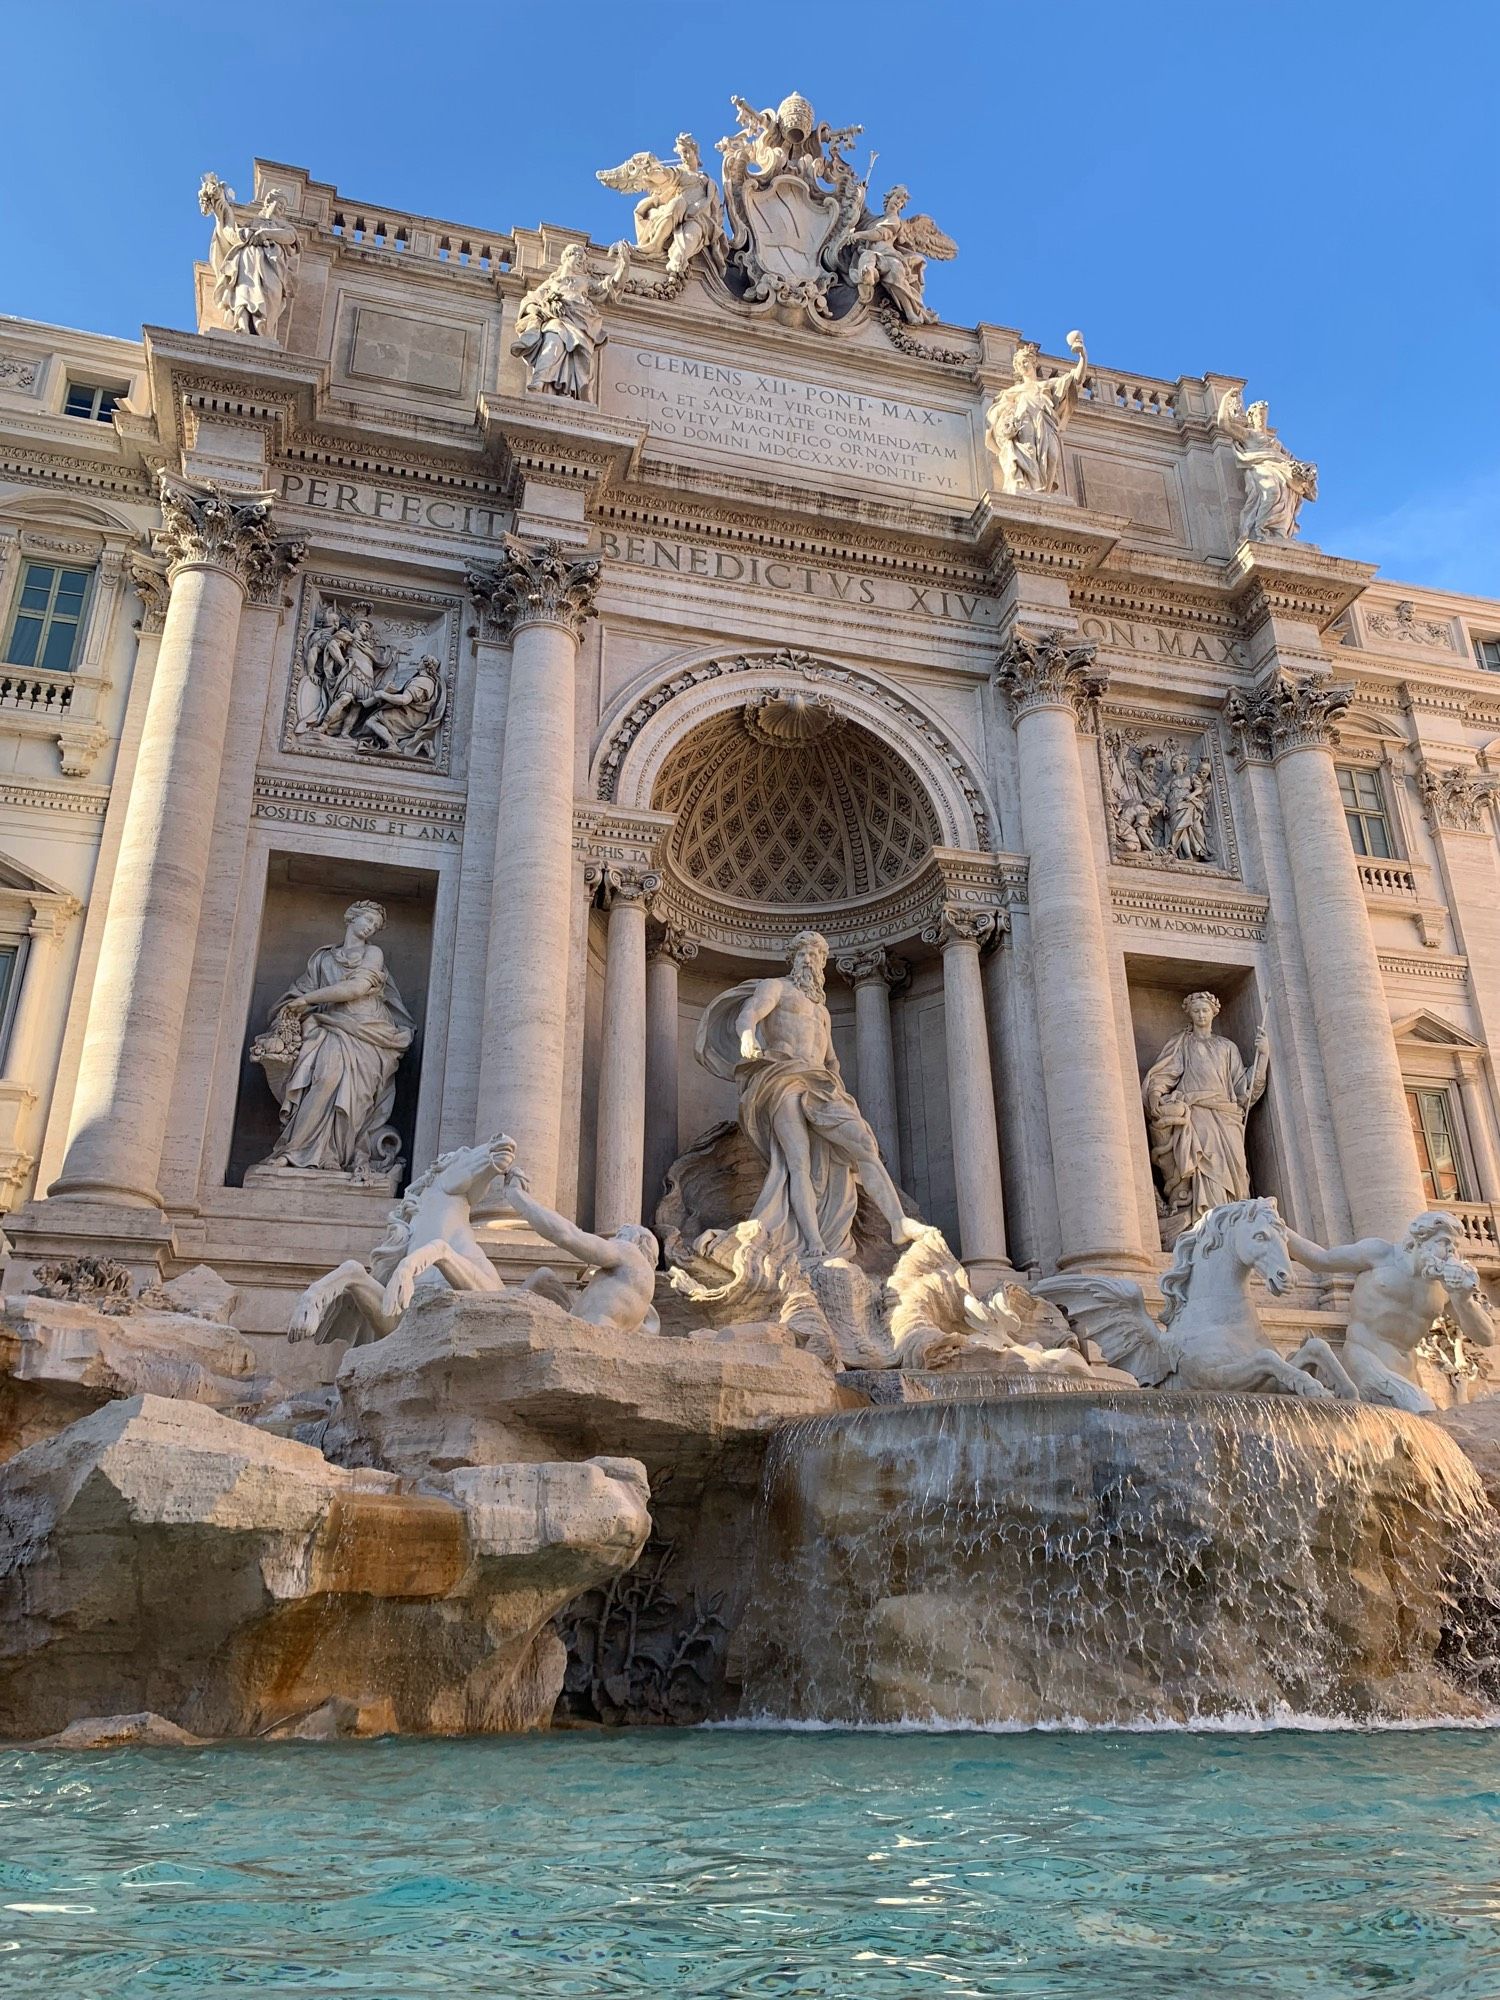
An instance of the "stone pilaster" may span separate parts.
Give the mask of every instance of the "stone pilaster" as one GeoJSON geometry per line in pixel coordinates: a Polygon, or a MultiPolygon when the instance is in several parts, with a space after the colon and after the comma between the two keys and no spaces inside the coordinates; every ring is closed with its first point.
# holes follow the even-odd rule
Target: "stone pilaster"
{"type": "Polygon", "coordinates": [[[649,1226],[662,1193],[666,1175],[679,1151],[679,966],[697,956],[698,942],[668,921],[648,924],[646,979],[646,1148],[643,1194],[645,1218],[649,1226]]]}
{"type": "Polygon", "coordinates": [[[622,866],[592,866],[586,873],[601,907],[608,911],[607,951],[600,1060],[594,1214],[595,1230],[607,1235],[624,1224],[641,1222],[645,1135],[647,1060],[646,997],[647,910],[650,898],[661,884],[655,873],[622,866]]]}
{"type": "Polygon", "coordinates": [[[593,607],[600,572],[597,559],[571,555],[554,542],[528,544],[508,538],[499,564],[471,572],[471,587],[512,644],[497,813],[476,1138],[502,1130],[512,1134],[538,1200],[551,1204],[556,1199],[568,997],[567,914],[573,889],[572,830],[576,659],[583,626],[593,607]]]}
{"type": "Polygon", "coordinates": [[[1276,671],[1249,692],[1231,690],[1225,711],[1243,757],[1273,763],[1281,820],[1296,853],[1292,878],[1300,939],[1344,1188],[1355,1236],[1383,1235],[1400,1241],[1407,1222],[1426,1205],[1377,952],[1340,798],[1332,753],[1338,741],[1338,721],[1353,697],[1353,687],[1276,671]]]}
{"type": "Polygon", "coordinates": [[[1116,1028],[1105,921],[1079,752],[1078,727],[1107,687],[1107,675],[1097,667],[1092,646],[1072,644],[1060,630],[1017,631],[1000,661],[996,684],[1010,699],[1016,727],[1023,845],[1029,857],[1028,893],[1044,1089],[1058,1203],[1062,1268],[1115,1270],[1142,1265],[1144,1256],[1116,1028]]]}
{"type": "Polygon", "coordinates": [[[939,945],[942,953],[948,1084],[962,1258],[976,1287],[991,1290],[1010,1269],[1006,1246],[1001,1167],[980,956],[981,947],[993,941],[1000,921],[995,912],[947,904],[922,934],[925,942],[939,945]]]}
{"type": "Polygon", "coordinates": [[[896,1079],[890,1003],[892,989],[908,982],[911,973],[907,963],[876,945],[837,959],[837,971],[852,985],[855,993],[856,1045],[860,1107],[877,1138],[886,1165],[894,1180],[900,1180],[900,1161],[896,1079]]]}
{"type": "Polygon", "coordinates": [[[272,495],[224,489],[163,471],[159,476],[163,524],[154,545],[165,566],[169,595],[139,757],[136,765],[101,942],[63,1166],[50,1194],[141,1208],[160,1208],[157,1184],[204,892],[242,608],[247,596],[268,601],[301,557],[301,545],[274,540],[270,525],[272,495]]]}

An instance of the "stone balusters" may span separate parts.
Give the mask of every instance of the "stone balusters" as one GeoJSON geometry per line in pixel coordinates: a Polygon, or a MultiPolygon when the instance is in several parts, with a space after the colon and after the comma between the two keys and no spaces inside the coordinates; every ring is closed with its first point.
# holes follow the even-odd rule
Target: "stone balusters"
{"type": "Polygon", "coordinates": [[[1145,1262],[1117,1035],[1104,920],[1078,742],[1079,720],[1108,684],[1090,645],[1071,645],[1059,630],[1014,634],[998,668],[997,684],[1010,698],[1016,726],[1023,844],[1028,855],[1029,901],[1044,1093],[1054,1164],[1063,1269],[1121,1270],[1145,1262]]]}
{"type": "Polygon", "coordinates": [[[1272,761],[1283,824],[1294,837],[1295,866],[1292,871],[1297,921],[1344,1187],[1355,1234],[1401,1240],[1411,1216],[1426,1204],[1377,952],[1339,793],[1331,751],[1338,741],[1337,722],[1353,696],[1353,688],[1276,672],[1249,693],[1232,690],[1225,711],[1243,755],[1272,761]]]}
{"type": "Polygon", "coordinates": [[[538,1201],[552,1205],[557,1196],[568,991],[567,914],[576,879],[572,851],[576,658],[584,624],[593,607],[600,569],[597,559],[565,553],[555,541],[531,545],[510,539],[499,565],[471,571],[471,587],[512,642],[495,839],[495,857],[476,1122],[479,1135],[503,1130],[514,1136],[538,1201]]]}
{"type": "Polygon", "coordinates": [[[884,1161],[893,1178],[900,1182],[900,1166],[895,1063],[890,1004],[891,991],[911,977],[906,962],[876,945],[837,959],[837,970],[853,986],[855,998],[858,1099],[862,1113],[876,1136],[884,1161]]]}
{"type": "Polygon", "coordinates": [[[980,952],[996,935],[998,919],[993,912],[949,905],[922,934],[925,942],[939,945],[942,955],[949,1100],[962,1258],[975,1285],[990,1290],[1011,1269],[1006,1250],[1002,1180],[980,952]]]}
{"type": "Polygon", "coordinates": [[[270,530],[272,495],[224,488],[164,471],[158,475],[164,525],[156,537],[170,592],[100,949],[62,1170],[49,1193],[159,1209],[158,1178],[193,964],[220,779],[241,613],[247,595],[269,600],[301,556],[300,544],[275,541],[270,530]]]}
{"type": "Polygon", "coordinates": [[[644,1184],[645,1220],[649,1226],[667,1174],[679,1151],[679,966],[697,956],[699,946],[695,940],[667,921],[648,925],[646,983],[646,1134],[644,1184]]]}
{"type": "Polygon", "coordinates": [[[647,912],[649,899],[661,885],[659,876],[641,869],[612,865],[591,865],[586,874],[600,906],[608,912],[607,951],[599,1073],[594,1218],[596,1232],[610,1234],[623,1223],[640,1223],[642,1206],[647,1078],[647,912]]]}

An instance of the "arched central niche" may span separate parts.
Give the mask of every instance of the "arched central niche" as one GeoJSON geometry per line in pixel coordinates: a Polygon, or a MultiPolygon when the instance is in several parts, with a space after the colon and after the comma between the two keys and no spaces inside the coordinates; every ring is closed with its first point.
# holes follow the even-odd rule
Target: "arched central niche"
{"type": "Polygon", "coordinates": [[[676,819],[667,849],[675,873],[714,900],[744,908],[810,908],[830,904],[855,904],[887,894],[917,874],[943,834],[926,790],[905,758],[818,692],[781,687],[756,691],[743,705],[715,714],[679,741],[660,767],[650,805],[676,819]]]}

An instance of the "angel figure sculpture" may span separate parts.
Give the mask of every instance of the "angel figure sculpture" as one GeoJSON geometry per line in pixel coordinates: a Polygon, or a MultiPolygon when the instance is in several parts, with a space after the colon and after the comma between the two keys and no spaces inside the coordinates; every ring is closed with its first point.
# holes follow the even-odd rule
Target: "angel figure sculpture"
{"type": "Polygon", "coordinates": [[[1285,1393],[1316,1399],[1359,1400],[1358,1386],[1325,1340],[1313,1335],[1285,1359],[1268,1342],[1248,1286],[1257,1274],[1277,1297],[1293,1283],[1287,1227],[1271,1198],[1256,1197],[1216,1207],[1177,1238],[1173,1261],[1161,1281],[1165,1303],[1159,1323],[1148,1312],[1140,1286],[1129,1280],[1068,1274],[1039,1282],[1035,1294],[1061,1304],[1099,1347],[1109,1365],[1127,1370],[1145,1387],[1285,1393]]]}
{"type": "Polygon", "coordinates": [[[1218,407],[1217,422],[1233,441],[1236,457],[1246,475],[1246,496],[1237,531],[1242,541],[1289,541],[1298,535],[1298,516],[1303,500],[1317,500],[1317,466],[1295,459],[1268,424],[1268,403],[1262,400],[1245,409],[1238,389],[1225,390],[1218,407]]]}
{"type": "Polygon", "coordinates": [[[1077,357],[1074,367],[1060,374],[1044,378],[1040,371],[1040,352],[1035,342],[1021,342],[1012,357],[1013,382],[993,399],[986,418],[986,442],[1000,472],[1002,489],[1005,493],[1050,495],[1062,490],[1064,481],[1062,436],[1073,415],[1086,376],[1087,356],[1081,331],[1068,332],[1066,345],[1077,357]]]}
{"type": "Polygon", "coordinates": [[[692,134],[681,133],[675,141],[675,159],[664,162],[649,151],[639,151],[616,168],[596,172],[598,181],[615,191],[642,195],[635,207],[636,249],[645,257],[664,259],[669,276],[682,276],[696,257],[702,255],[715,269],[722,270],[726,252],[723,203],[717,183],[702,167],[700,151],[692,134]]]}
{"type": "Polygon", "coordinates": [[[266,191],[254,220],[244,224],[234,217],[235,195],[215,173],[205,174],[199,190],[199,209],[215,221],[209,254],[215,301],[227,326],[238,332],[274,339],[294,287],[300,247],[296,229],[281,216],[287,200],[277,188],[266,191]]]}
{"type": "Polygon", "coordinates": [[[583,400],[591,399],[599,352],[607,338],[599,307],[617,297],[625,282],[631,247],[622,240],[612,245],[612,265],[603,278],[593,277],[582,245],[568,244],[556,269],[525,294],[520,305],[512,351],[528,363],[528,389],[583,400]]]}
{"type": "Polygon", "coordinates": [[[846,254],[852,253],[847,275],[863,301],[869,302],[881,287],[908,324],[929,324],[939,317],[922,299],[928,259],[947,261],[957,256],[957,245],[925,214],[905,216],[910,191],[899,184],[888,192],[879,216],[867,216],[848,238],[846,254]]]}

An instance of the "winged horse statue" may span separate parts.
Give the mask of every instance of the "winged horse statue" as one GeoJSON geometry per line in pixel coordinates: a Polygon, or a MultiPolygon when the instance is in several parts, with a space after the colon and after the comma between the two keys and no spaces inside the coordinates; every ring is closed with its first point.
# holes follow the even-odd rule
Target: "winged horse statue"
{"type": "Polygon", "coordinates": [[[1131,1372],[1143,1386],[1224,1391],[1271,1391],[1318,1399],[1359,1400],[1356,1384],[1326,1341],[1312,1335],[1290,1357],[1283,1357],[1267,1341],[1250,1288],[1252,1277],[1260,1277],[1274,1296],[1280,1296],[1293,1281],[1286,1225],[1271,1198],[1258,1197],[1218,1206],[1178,1237],[1172,1264],[1161,1280],[1165,1303],[1159,1322],[1148,1312],[1141,1288],[1130,1280],[1066,1275],[1040,1282],[1034,1292],[1063,1305],[1113,1365],[1131,1372]]]}

